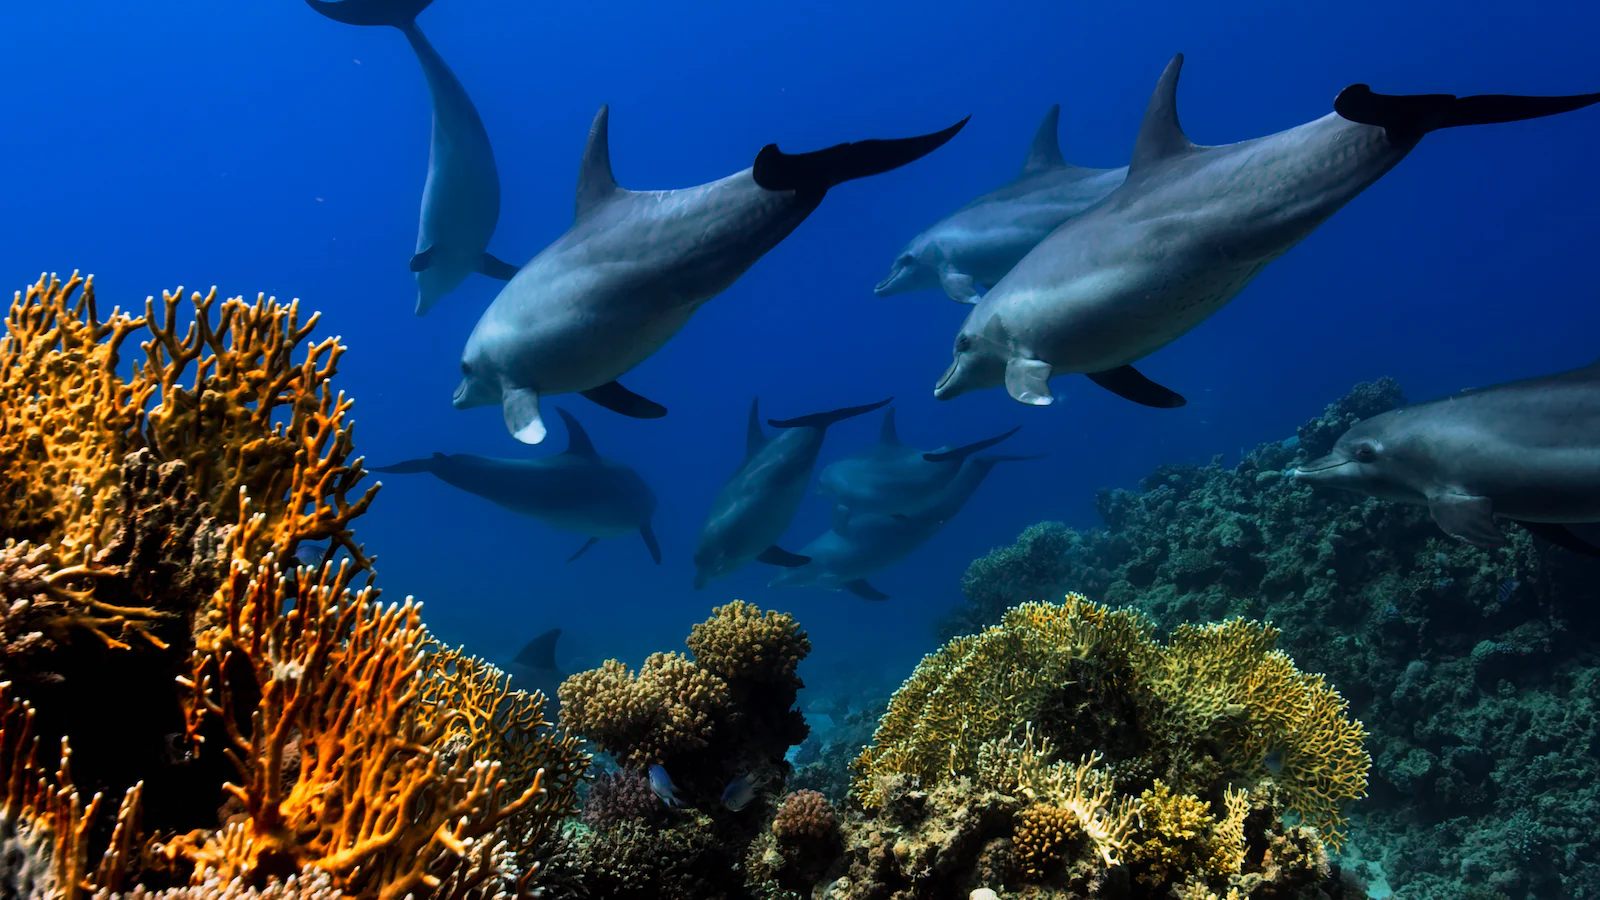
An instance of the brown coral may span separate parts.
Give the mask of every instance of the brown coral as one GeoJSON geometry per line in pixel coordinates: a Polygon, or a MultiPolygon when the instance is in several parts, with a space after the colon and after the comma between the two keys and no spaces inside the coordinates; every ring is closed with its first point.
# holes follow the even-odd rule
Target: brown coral
{"type": "Polygon", "coordinates": [[[1034,804],[1017,815],[1015,823],[1014,849],[1025,873],[1036,878],[1042,878],[1048,869],[1062,861],[1062,852],[1069,843],[1080,834],[1077,825],[1077,818],[1068,810],[1044,804],[1034,804]]]}
{"type": "Polygon", "coordinates": [[[706,748],[729,701],[727,684],[678,653],[652,653],[636,674],[619,661],[609,659],[598,669],[577,673],[567,678],[559,688],[562,724],[637,769],[668,762],[675,757],[706,748]]]}
{"type": "Polygon", "coordinates": [[[839,823],[832,806],[820,792],[809,790],[791,792],[783,801],[770,826],[773,833],[780,845],[797,847],[809,845],[825,845],[838,839],[839,823]]]}
{"type": "Polygon", "coordinates": [[[709,619],[692,627],[687,643],[699,665],[729,682],[788,682],[793,680],[800,661],[810,653],[811,646],[806,634],[789,614],[763,610],[740,599],[728,604],[714,609],[709,619]]]}

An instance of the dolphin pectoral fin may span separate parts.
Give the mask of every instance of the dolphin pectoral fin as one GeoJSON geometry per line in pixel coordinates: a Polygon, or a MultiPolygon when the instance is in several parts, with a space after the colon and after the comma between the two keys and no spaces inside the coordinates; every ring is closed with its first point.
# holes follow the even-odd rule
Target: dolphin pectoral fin
{"type": "Polygon", "coordinates": [[[429,268],[432,262],[433,248],[429,247],[418,252],[409,260],[409,270],[414,273],[421,272],[429,268]]]}
{"type": "Polygon", "coordinates": [[[489,253],[485,252],[482,256],[479,265],[479,271],[486,276],[503,281],[510,281],[517,273],[520,268],[500,259],[489,253]]]}
{"type": "Polygon", "coordinates": [[[586,541],[580,548],[567,559],[567,563],[571,563],[583,555],[599,541],[599,537],[589,537],[586,541]]]}
{"type": "Polygon", "coordinates": [[[546,429],[540,415],[538,393],[530,388],[517,388],[504,391],[502,401],[504,419],[508,429],[518,441],[528,444],[537,444],[543,441],[546,435],[546,429]]]}
{"type": "Polygon", "coordinates": [[[1432,517],[1442,530],[1483,549],[1495,549],[1505,544],[1505,539],[1494,523],[1492,501],[1486,497],[1450,493],[1437,495],[1430,498],[1429,507],[1432,517]]]}
{"type": "Polygon", "coordinates": [[[883,601],[889,599],[888,595],[874,588],[863,579],[855,579],[843,584],[844,588],[851,593],[866,600],[873,601],[883,601]]]}
{"type": "Polygon", "coordinates": [[[613,381],[606,384],[580,392],[583,396],[596,404],[625,416],[636,418],[659,418],[665,416],[667,412],[666,408],[625,388],[619,382],[613,381]]]}
{"type": "Polygon", "coordinates": [[[808,153],[786,154],[770,143],[759,152],[753,164],[752,177],[758,186],[769,191],[798,191],[819,194],[842,182],[884,173],[908,164],[934,151],[955,136],[969,120],[965,118],[954,125],[934,133],[903,139],[874,139],[841,144],[808,153]]]}
{"type": "Polygon", "coordinates": [[[1512,520],[1533,534],[1566,550],[1587,556],[1600,558],[1600,549],[1581,538],[1564,525],[1554,523],[1532,522],[1520,520],[1512,520]]]}
{"type": "Polygon", "coordinates": [[[768,424],[776,428],[789,428],[812,427],[824,429],[837,422],[875,410],[888,404],[894,399],[891,397],[874,403],[813,414],[785,420],[768,420],[768,424]]]}
{"type": "Polygon", "coordinates": [[[1005,377],[1005,385],[1008,392],[1013,399],[1026,404],[1038,406],[1050,405],[1054,401],[1047,382],[1052,372],[1049,364],[1039,360],[1014,358],[1007,363],[1005,377]]]}
{"type": "Polygon", "coordinates": [[[1018,426],[1002,434],[970,444],[951,449],[934,451],[922,454],[923,459],[930,462],[961,461],[973,454],[993,446],[1009,438],[1019,431],[1022,426],[1018,426]]]}
{"type": "Polygon", "coordinates": [[[972,276],[947,269],[940,269],[939,276],[941,287],[950,299],[962,304],[975,305],[980,298],[972,276]]]}
{"type": "Polygon", "coordinates": [[[811,562],[811,558],[786,551],[775,545],[771,545],[756,558],[761,563],[788,568],[794,568],[806,565],[811,562]]]}
{"type": "Polygon", "coordinates": [[[387,466],[375,467],[368,470],[373,472],[380,473],[410,474],[424,472],[433,472],[440,461],[446,458],[444,454],[435,452],[430,459],[420,459],[408,460],[387,466]]]}
{"type": "Polygon", "coordinates": [[[1177,408],[1186,405],[1185,398],[1173,391],[1150,380],[1131,366],[1122,366],[1115,369],[1094,373],[1087,373],[1087,377],[1096,384],[1130,401],[1155,408],[1177,408]]]}
{"type": "Polygon", "coordinates": [[[661,551],[651,523],[647,521],[639,529],[642,538],[655,564],[660,565],[662,560],[661,551]]]}
{"type": "Polygon", "coordinates": [[[1409,95],[1384,95],[1375,93],[1366,84],[1356,84],[1341,91],[1334,103],[1335,113],[1350,121],[1384,128],[1396,143],[1414,142],[1430,131],[1452,127],[1510,122],[1559,114],[1579,109],[1600,102],[1600,93],[1560,96],[1480,95],[1461,97],[1448,94],[1409,95]]]}
{"type": "Polygon", "coordinates": [[[430,4],[432,0],[344,0],[335,3],[325,0],[307,0],[308,5],[322,15],[341,23],[366,26],[385,25],[396,27],[405,27],[413,23],[418,14],[430,4]]]}

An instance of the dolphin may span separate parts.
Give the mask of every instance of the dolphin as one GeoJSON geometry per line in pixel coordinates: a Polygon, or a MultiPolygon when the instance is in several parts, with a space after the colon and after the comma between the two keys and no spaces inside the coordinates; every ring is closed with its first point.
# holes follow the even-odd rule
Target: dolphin
{"type": "Polygon", "coordinates": [[[633,468],[600,456],[581,426],[569,412],[557,408],[569,432],[569,447],[561,454],[534,460],[496,459],[464,454],[433,454],[432,458],[411,460],[372,470],[381,473],[431,473],[446,483],[486,499],[506,509],[539,520],[555,528],[588,535],[588,540],[567,561],[576,560],[602,538],[621,536],[636,531],[641,535],[654,561],[660,565],[662,555],[650,522],[657,503],[654,492],[633,468]]]}
{"type": "Polygon", "coordinates": [[[415,315],[424,315],[438,300],[456,288],[473,271],[508,282],[518,269],[486,252],[500,213],[500,186],[493,154],[484,125],[463,87],[414,21],[434,0],[306,0],[310,7],[330,19],[351,25],[386,25],[396,27],[406,36],[418,58],[428,86],[433,112],[428,172],[423,193],[416,248],[409,265],[419,287],[415,315]]]}
{"type": "Polygon", "coordinates": [[[1294,480],[1316,487],[1338,488],[1375,497],[1427,506],[1434,521],[1446,532],[1482,548],[1496,548],[1505,542],[1493,519],[1498,517],[1513,521],[1553,543],[1584,554],[1600,556],[1599,552],[1568,525],[1600,522],[1600,365],[1599,361],[1584,368],[1477,389],[1446,398],[1386,412],[1358,422],[1339,438],[1330,454],[1293,469],[1294,480]]]}
{"type": "Polygon", "coordinates": [[[835,518],[834,527],[806,545],[799,554],[810,559],[805,565],[783,569],[769,584],[769,588],[811,586],[848,591],[866,600],[886,600],[888,596],[870,585],[865,579],[896,564],[927,542],[962,508],[997,463],[1037,457],[973,456],[962,463],[958,474],[919,510],[911,514],[857,514],[845,519],[835,518]]]}
{"type": "Polygon", "coordinates": [[[917,290],[942,289],[950,299],[971,305],[978,301],[977,287],[991,288],[1051,231],[1106,197],[1126,179],[1127,167],[1108,170],[1073,166],[1064,159],[1057,138],[1060,105],[1051,105],[1037,131],[1017,178],[975,199],[911,239],[900,251],[888,276],[873,289],[881,297],[917,290]]]}
{"type": "Polygon", "coordinates": [[[897,434],[893,407],[885,411],[879,442],[870,449],[834,462],[823,468],[819,479],[821,492],[852,513],[910,513],[923,506],[962,471],[963,461],[972,455],[1006,440],[1020,430],[1020,426],[997,436],[956,448],[947,446],[928,451],[903,446],[897,434]]]}
{"type": "Polygon", "coordinates": [[[545,712],[547,720],[553,722],[558,710],[557,689],[566,676],[555,661],[555,649],[562,632],[561,628],[553,628],[539,635],[527,643],[506,666],[519,689],[529,692],[539,692],[545,699],[545,712]]]}
{"type": "Polygon", "coordinates": [[[1145,378],[1131,364],[1172,342],[1221,308],[1262,271],[1400,161],[1431,131],[1449,127],[1511,121],[1571,111],[1600,101],[1600,94],[1556,97],[1418,95],[1382,96],[1359,84],[1341,91],[1330,115],[1280,133],[1231,145],[1197,147],[1180,130],[1176,106],[1176,91],[1182,55],[1167,66],[1147,108],[1132,155],[1126,182],[1099,204],[1053,231],[972,308],[955,341],[952,364],[937,384],[934,396],[947,400],[971,391],[1003,385],[1017,401],[1036,406],[1053,403],[1048,378],[1078,372],[1120,396],[1151,407],[1183,406],[1182,396],[1145,378]]]}
{"type": "Polygon", "coordinates": [[[794,517],[803,498],[828,427],[837,422],[875,410],[891,402],[892,398],[871,404],[840,409],[787,420],[768,420],[770,425],[783,431],[770,438],[761,430],[757,399],[752,402],[747,422],[747,456],[718,492],[707,520],[699,536],[694,555],[696,567],[695,588],[702,588],[712,579],[727,575],[752,560],[780,566],[801,566],[809,559],[782,550],[776,544],[794,517]]]}
{"type": "Polygon", "coordinates": [[[541,396],[576,392],[616,412],[645,419],[663,416],[666,409],[623,388],[616,380],[663,346],[700,306],[723,291],[802,222],[835,184],[892,170],[932,152],[956,134],[967,120],[933,134],[896,140],[868,140],[801,154],[786,154],[770,143],[758,153],[752,167],[711,183],[681,190],[629,191],[617,186],[609,160],[608,107],[602,107],[594,120],[579,172],[575,221],[570,229],[531,261],[502,290],[473,329],[462,356],[463,377],[453,399],[456,409],[501,404],[507,427],[520,442],[539,443],[546,434],[538,406],[541,396]]]}

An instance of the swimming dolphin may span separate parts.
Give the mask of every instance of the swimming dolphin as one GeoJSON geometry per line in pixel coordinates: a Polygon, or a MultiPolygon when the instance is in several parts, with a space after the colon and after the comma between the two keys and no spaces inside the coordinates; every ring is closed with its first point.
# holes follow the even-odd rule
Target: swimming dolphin
{"type": "Polygon", "coordinates": [[[805,565],[783,569],[769,584],[769,588],[811,586],[848,591],[866,600],[885,600],[888,596],[870,585],[865,579],[898,563],[932,538],[964,505],[998,462],[1036,458],[1032,457],[974,456],[962,463],[958,475],[915,513],[888,515],[875,513],[855,514],[844,520],[836,518],[832,528],[805,546],[799,554],[810,559],[805,565]]]}
{"type": "Polygon", "coordinates": [[[784,431],[770,438],[761,429],[757,400],[752,401],[747,428],[747,457],[718,492],[693,554],[696,567],[695,588],[702,588],[712,579],[727,575],[752,560],[780,566],[800,566],[809,560],[783,550],[775,545],[794,517],[803,498],[828,427],[836,422],[874,410],[891,402],[891,398],[879,402],[767,423],[784,431]]]}
{"type": "Polygon", "coordinates": [[[1431,131],[1448,127],[1528,119],[1573,110],[1600,101],[1600,93],[1568,97],[1377,95],[1363,84],[1346,88],[1334,102],[1334,114],[1274,135],[1224,146],[1196,146],[1181,132],[1175,107],[1181,54],[1168,65],[1149,103],[1134,149],[1126,182],[1097,206],[1068,221],[1042,241],[971,310],[956,339],[953,362],[936,386],[935,397],[947,400],[974,390],[1003,385],[1014,399],[1033,406],[1051,404],[1050,376],[1080,372],[1101,386],[1140,404],[1169,408],[1184,405],[1182,396],[1145,378],[1130,365],[1186,333],[1238,294],[1267,264],[1282,255],[1401,160],[1431,131]]]}
{"type": "Polygon", "coordinates": [[[486,252],[500,213],[500,183],[485,127],[463,87],[414,21],[433,0],[306,0],[314,10],[335,21],[355,25],[388,25],[398,28],[410,42],[425,75],[432,104],[432,127],[428,172],[424,188],[415,254],[409,264],[419,287],[415,313],[421,316],[474,271],[508,282],[518,269],[486,252]]]}
{"type": "Polygon", "coordinates": [[[663,346],[701,305],[725,290],[817,208],[829,188],[848,180],[886,172],[926,155],[953,137],[966,120],[935,134],[896,140],[869,140],[802,154],[785,154],[771,143],[760,151],[751,168],[698,187],[665,191],[625,191],[614,181],[609,156],[607,107],[601,108],[594,121],[580,168],[574,225],[522,269],[494,300],[469,337],[462,359],[463,378],[452,401],[458,409],[500,403],[508,428],[519,441],[538,444],[546,432],[538,411],[541,396],[576,392],[616,412],[645,419],[664,415],[666,409],[623,388],[615,381],[663,346]]]}
{"type": "Polygon", "coordinates": [[[874,288],[875,295],[884,296],[925,289],[942,289],[950,299],[969,304],[978,302],[977,285],[990,289],[1030,251],[1060,224],[1094,205],[1125,181],[1127,167],[1108,170],[1074,166],[1064,160],[1057,138],[1060,104],[1051,106],[1039,127],[1019,175],[1010,182],[975,199],[911,239],[899,253],[889,275],[874,288]]]}
{"type": "Polygon", "coordinates": [[[550,526],[590,536],[569,561],[575,560],[601,539],[639,532],[656,564],[661,562],[661,552],[650,522],[657,502],[653,491],[633,468],[600,456],[576,419],[563,409],[557,408],[569,432],[569,447],[561,454],[533,460],[496,459],[464,454],[435,454],[429,459],[416,459],[372,470],[381,473],[431,473],[448,484],[487,499],[505,509],[543,521],[550,526]]]}
{"type": "Polygon", "coordinates": [[[998,444],[1016,433],[1020,426],[995,437],[956,448],[944,447],[928,451],[907,447],[901,443],[896,431],[893,409],[885,411],[879,442],[870,449],[834,462],[823,468],[819,478],[820,491],[848,510],[848,514],[865,513],[893,514],[914,512],[934,497],[962,471],[963,461],[973,454],[998,444]]]}
{"type": "Polygon", "coordinates": [[[1338,488],[1380,498],[1428,506],[1433,519],[1446,532],[1485,549],[1505,543],[1493,520],[1496,516],[1514,521],[1549,541],[1581,553],[1600,556],[1599,552],[1565,525],[1600,522],[1600,362],[1580,369],[1502,384],[1376,415],[1355,424],[1339,438],[1330,454],[1293,469],[1294,479],[1315,487],[1338,488]]]}
{"type": "Polygon", "coordinates": [[[561,628],[553,628],[539,635],[527,643],[507,665],[506,669],[512,676],[518,689],[531,693],[537,691],[545,697],[545,713],[547,720],[553,722],[558,711],[557,689],[566,676],[555,661],[555,649],[562,632],[561,628]]]}

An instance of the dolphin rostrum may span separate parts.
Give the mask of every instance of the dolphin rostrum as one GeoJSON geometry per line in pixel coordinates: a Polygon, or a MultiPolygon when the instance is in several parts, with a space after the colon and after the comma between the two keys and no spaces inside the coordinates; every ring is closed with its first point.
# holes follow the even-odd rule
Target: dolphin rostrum
{"type": "Polygon", "coordinates": [[[657,565],[662,556],[650,522],[657,502],[653,491],[633,468],[600,456],[575,417],[558,408],[570,436],[566,452],[540,459],[526,460],[486,458],[467,454],[439,454],[372,470],[385,473],[431,473],[446,483],[486,499],[506,509],[544,522],[555,528],[587,535],[588,539],[568,561],[577,559],[600,539],[639,532],[657,565]]]}
{"type": "Polygon", "coordinates": [[[1566,525],[1600,522],[1600,362],[1580,369],[1502,384],[1376,415],[1357,423],[1342,435],[1328,455],[1295,468],[1294,479],[1315,487],[1339,488],[1371,496],[1427,506],[1435,522],[1446,532],[1487,549],[1505,543],[1493,518],[1512,520],[1553,543],[1592,556],[1600,553],[1566,525]]]}
{"type": "Polygon", "coordinates": [[[966,120],[934,134],[895,140],[868,140],[801,154],[785,154],[771,143],[759,152],[752,167],[717,181],[682,190],[632,191],[618,187],[610,167],[607,107],[602,107],[594,120],[579,172],[575,221],[570,229],[531,261],[503,289],[473,329],[462,356],[463,378],[452,401],[458,409],[500,403],[509,431],[524,443],[539,443],[546,433],[538,411],[541,396],[576,392],[618,413],[647,419],[664,415],[666,409],[623,388],[615,381],[663,346],[700,306],[723,291],[802,222],[835,184],[892,170],[928,154],[954,136],[966,120]]]}
{"type": "Polygon", "coordinates": [[[819,478],[821,492],[852,513],[878,513],[889,515],[915,512],[936,495],[962,471],[964,461],[971,455],[1000,443],[1020,430],[1020,426],[997,436],[960,447],[946,447],[925,451],[903,445],[895,431],[894,408],[885,411],[879,442],[870,449],[834,462],[823,468],[819,478]]]}
{"type": "Polygon", "coordinates": [[[1051,106],[1039,127],[1019,175],[1010,182],[975,199],[911,239],[899,253],[889,275],[874,288],[878,297],[925,289],[942,289],[950,299],[969,304],[978,302],[977,286],[991,288],[1046,236],[1064,222],[1100,201],[1124,181],[1127,167],[1108,170],[1073,166],[1064,159],[1057,138],[1060,104],[1051,106]]]}
{"type": "Polygon", "coordinates": [[[840,409],[787,420],[768,420],[770,425],[783,431],[770,439],[761,428],[757,400],[752,402],[747,424],[747,456],[717,494],[695,549],[696,589],[713,579],[730,573],[752,560],[780,566],[800,566],[809,560],[786,551],[775,545],[794,517],[803,498],[829,425],[879,408],[891,402],[889,398],[876,403],[840,409]]]}
{"type": "Polygon", "coordinates": [[[563,629],[553,628],[539,635],[527,643],[506,666],[506,670],[512,675],[518,688],[530,693],[535,692],[542,694],[546,701],[544,708],[547,721],[553,722],[558,710],[557,689],[566,676],[555,661],[555,649],[563,629]]]}
{"type": "Polygon", "coordinates": [[[492,150],[483,123],[463,87],[414,21],[433,0],[306,0],[313,9],[332,20],[355,25],[386,25],[396,27],[406,36],[418,58],[428,86],[433,111],[428,173],[424,188],[415,254],[409,264],[419,287],[415,313],[422,315],[475,271],[506,282],[518,269],[486,252],[500,213],[500,186],[492,150]]]}
{"type": "Polygon", "coordinates": [[[983,455],[968,458],[960,466],[959,473],[914,513],[889,515],[868,513],[835,518],[833,527],[804,547],[799,553],[810,561],[803,565],[782,570],[770,583],[770,587],[816,586],[836,590],[844,589],[866,600],[884,600],[888,597],[865,580],[901,561],[932,538],[961,509],[998,462],[1038,458],[983,455]]]}
{"type": "Polygon", "coordinates": [[[934,390],[939,400],[1002,384],[1014,399],[1033,406],[1052,403],[1049,377],[1078,372],[1119,395],[1145,405],[1168,408],[1184,405],[1182,396],[1145,378],[1130,365],[1183,335],[1232,299],[1258,274],[1406,156],[1428,132],[1448,127],[1528,119],[1577,109],[1600,101],[1600,93],[1566,97],[1378,95],[1362,84],[1346,88],[1334,102],[1334,113],[1284,132],[1231,145],[1196,146],[1179,127],[1175,100],[1182,55],[1171,61],[1152,95],[1135,145],[1126,182],[1097,206],[1068,221],[1042,241],[971,310],[954,343],[954,360],[934,390]]]}

